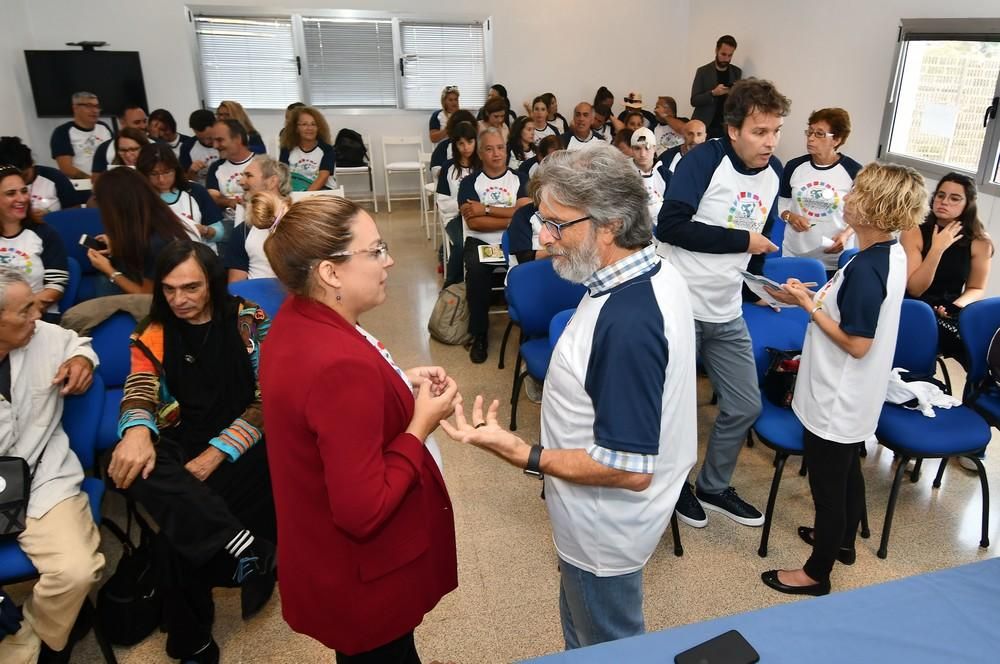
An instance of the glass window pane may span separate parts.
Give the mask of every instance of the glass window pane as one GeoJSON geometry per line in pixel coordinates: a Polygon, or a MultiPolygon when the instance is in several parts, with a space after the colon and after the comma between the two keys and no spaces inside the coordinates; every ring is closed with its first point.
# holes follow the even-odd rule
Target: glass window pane
{"type": "Polygon", "coordinates": [[[401,23],[400,36],[404,59],[403,94],[405,109],[441,109],[441,93],[444,87],[453,85],[459,87],[461,108],[476,110],[484,103],[487,90],[483,28],[480,24],[401,23]]]}
{"type": "Polygon", "coordinates": [[[397,103],[393,48],[392,25],[390,21],[302,18],[312,104],[319,106],[352,107],[395,107],[397,103]]]}

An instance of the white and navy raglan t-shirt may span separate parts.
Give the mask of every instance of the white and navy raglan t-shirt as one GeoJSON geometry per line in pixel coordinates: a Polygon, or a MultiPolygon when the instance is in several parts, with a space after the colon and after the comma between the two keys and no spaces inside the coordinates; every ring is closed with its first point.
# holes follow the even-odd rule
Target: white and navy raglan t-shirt
{"type": "Polygon", "coordinates": [[[570,129],[570,125],[564,116],[558,113],[557,112],[550,122],[556,129],[557,133],[562,134],[568,133],[570,129]]]}
{"type": "Polygon", "coordinates": [[[446,219],[453,219],[459,215],[457,199],[461,181],[466,177],[472,174],[473,169],[459,166],[454,161],[448,160],[439,172],[436,191],[438,195],[437,200],[438,205],[446,219]]]}
{"type": "Polygon", "coordinates": [[[206,189],[219,191],[223,196],[231,198],[244,195],[244,190],[240,184],[241,176],[244,170],[254,158],[255,154],[251,153],[245,160],[238,162],[233,162],[227,159],[221,159],[214,162],[209,168],[205,185],[206,189]]]}
{"type": "Polygon", "coordinates": [[[691,150],[677,165],[661,208],[655,233],[658,240],[666,244],[665,256],[683,275],[691,290],[693,311],[696,320],[713,323],[729,322],[741,317],[743,279],[739,271],[746,269],[751,257],[747,252],[750,232],[767,234],[777,217],[777,197],[782,168],[774,155],[764,168],[750,169],[737,156],[728,139],[713,139],[691,150]]]}
{"type": "Polygon", "coordinates": [[[684,138],[673,129],[669,124],[657,122],[656,126],[653,129],[654,135],[656,139],[656,154],[660,155],[670,149],[678,146],[684,143],[684,138]]]}
{"type": "Polygon", "coordinates": [[[200,161],[206,165],[196,174],[195,181],[200,184],[205,185],[206,183],[208,170],[220,157],[217,149],[212,146],[206,146],[200,142],[196,137],[182,144],[180,154],[178,159],[182,167],[187,171],[190,170],[192,163],[200,161]]]}
{"type": "Polygon", "coordinates": [[[509,256],[508,263],[511,268],[519,263],[518,255],[527,252],[533,253],[543,248],[539,240],[542,223],[534,204],[528,204],[518,209],[514,214],[508,227],[509,256]]]}
{"type": "MultiPolygon", "coordinates": [[[[459,206],[469,201],[480,201],[484,206],[513,208],[518,199],[527,197],[527,179],[517,172],[507,169],[501,176],[492,178],[482,171],[475,172],[462,180],[459,187],[458,200],[459,206]]],[[[464,233],[466,238],[475,238],[487,244],[500,244],[503,230],[483,232],[469,229],[463,218],[464,233]]]]}
{"type": "Polygon", "coordinates": [[[523,163],[535,157],[535,153],[533,149],[523,150],[524,159],[519,159],[512,149],[508,148],[508,167],[514,170],[518,170],[523,163]]]}
{"type": "Polygon", "coordinates": [[[534,124],[534,136],[533,143],[537,146],[540,141],[546,137],[552,135],[559,135],[560,133],[556,127],[552,123],[547,123],[544,129],[538,129],[534,124]]]}
{"type": "Polygon", "coordinates": [[[453,158],[452,147],[452,142],[450,138],[446,138],[437,143],[432,153],[430,162],[431,168],[439,168],[443,167],[445,163],[453,158]]]}
{"type": "Polygon", "coordinates": [[[100,145],[95,152],[90,171],[92,173],[104,173],[109,169],[109,165],[113,163],[116,156],[115,140],[111,139],[100,145]]]}
{"type": "Polygon", "coordinates": [[[668,262],[660,259],[651,245],[598,271],[585,283],[589,289],[554,348],[546,377],[541,416],[541,444],[547,449],[583,449],[596,462],[615,469],[652,475],[650,487],[641,492],[579,484],[548,476],[544,477],[546,502],[558,557],[597,576],[616,576],[640,570],[653,553],[669,521],[682,486],[696,459],[697,438],[695,384],[695,334],[688,290],[681,275],[668,262]]]}
{"type": "Polygon", "coordinates": [[[327,171],[330,175],[324,187],[326,189],[337,189],[335,174],[336,157],[334,147],[319,141],[314,148],[307,152],[297,146],[291,150],[281,149],[279,156],[279,161],[289,166],[294,190],[304,190],[315,181],[321,171],[327,171]],[[296,187],[296,180],[302,186],[296,187]]]}
{"type": "Polygon", "coordinates": [[[521,175],[530,180],[540,163],[537,155],[533,155],[533,156],[520,163],[516,170],[521,175]]]}
{"type": "Polygon", "coordinates": [[[572,151],[603,144],[603,138],[596,132],[591,130],[590,136],[584,141],[579,140],[573,133],[565,133],[560,136],[561,141],[564,149],[568,151],[572,151]]]}
{"type": "Polygon", "coordinates": [[[601,130],[597,132],[600,137],[607,143],[611,143],[613,139],[615,133],[613,124],[609,121],[603,125],[601,130]]]}
{"type": "Polygon", "coordinates": [[[70,181],[63,173],[51,167],[34,165],[35,179],[28,185],[30,192],[32,210],[39,210],[56,211],[80,205],[83,200],[70,181]]]}
{"type": "MultiPolygon", "coordinates": [[[[844,196],[852,189],[854,180],[862,165],[850,158],[841,155],[835,163],[828,166],[816,166],[808,154],[789,161],[785,166],[779,189],[779,214],[787,210],[807,218],[814,225],[807,231],[799,232],[790,227],[786,230],[782,249],[783,255],[812,257],[821,260],[828,270],[837,270],[839,254],[824,254],[824,239],[831,239],[845,229],[847,225],[844,219],[844,196]]],[[[845,247],[854,247],[854,237],[845,247]]]]}
{"type": "Polygon", "coordinates": [[[884,402],[895,352],[902,301],[904,297],[907,277],[906,252],[895,239],[873,245],[855,255],[813,298],[846,334],[874,340],[869,350],[862,358],[855,358],[842,349],[814,323],[808,325],[792,405],[793,410],[805,428],[820,438],[834,442],[848,444],[861,442],[874,434],[884,402]]]}
{"type": "MultiPolygon", "coordinates": [[[[0,236],[0,266],[14,268],[24,273],[34,294],[44,289],[52,289],[63,293],[69,281],[68,261],[65,247],[60,236],[51,226],[25,220],[19,232],[12,236],[0,236]]],[[[48,313],[58,313],[58,301],[49,308],[48,313]]]]}
{"type": "Polygon", "coordinates": [[[657,223],[659,212],[663,202],[666,189],[666,182],[658,165],[654,164],[652,168],[649,172],[644,172],[633,162],[634,165],[641,178],[647,193],[648,199],[647,205],[654,230],[657,223]]]}
{"type": "MultiPolygon", "coordinates": [[[[450,117],[451,116],[442,109],[432,113],[429,120],[429,130],[439,130],[445,127],[450,117]]],[[[440,140],[447,140],[447,137],[446,137],[440,140]]],[[[438,141],[439,144],[442,141],[438,141]]]]}
{"type": "Polygon", "coordinates": [[[50,141],[51,155],[53,159],[62,156],[73,156],[73,166],[84,172],[90,173],[97,147],[113,138],[113,134],[110,128],[102,122],[97,122],[92,130],[85,130],[71,121],[57,127],[53,132],[50,141]]]}
{"type": "Polygon", "coordinates": [[[244,222],[236,225],[224,245],[223,261],[226,268],[248,272],[248,279],[265,278],[272,278],[276,276],[264,252],[264,243],[270,233],[270,229],[261,229],[244,222]]]}
{"type": "Polygon", "coordinates": [[[177,132],[176,137],[173,141],[169,141],[158,139],[157,141],[165,144],[169,146],[179,159],[181,150],[184,144],[191,140],[195,140],[193,138],[177,132]]]}
{"type": "Polygon", "coordinates": [[[670,180],[675,170],[677,165],[684,156],[681,151],[682,146],[676,146],[662,153],[657,159],[657,167],[665,183],[665,187],[669,189],[670,180]]]}
{"type": "Polygon", "coordinates": [[[160,196],[183,224],[192,240],[205,243],[218,253],[218,245],[225,240],[225,228],[222,222],[222,214],[206,189],[199,184],[190,182],[187,190],[176,190],[160,196]],[[215,229],[215,235],[212,240],[204,240],[197,229],[200,224],[215,229]]]}

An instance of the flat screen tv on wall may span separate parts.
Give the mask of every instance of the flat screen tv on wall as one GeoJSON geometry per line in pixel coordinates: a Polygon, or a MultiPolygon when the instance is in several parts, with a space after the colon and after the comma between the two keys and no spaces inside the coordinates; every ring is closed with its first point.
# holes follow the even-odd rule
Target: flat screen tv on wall
{"type": "Polygon", "coordinates": [[[102,115],[120,115],[126,105],[135,104],[148,108],[139,52],[132,51],[25,50],[28,72],[37,114],[41,118],[59,118],[72,116],[71,97],[77,91],[88,91],[97,94],[102,107],[102,115]]]}

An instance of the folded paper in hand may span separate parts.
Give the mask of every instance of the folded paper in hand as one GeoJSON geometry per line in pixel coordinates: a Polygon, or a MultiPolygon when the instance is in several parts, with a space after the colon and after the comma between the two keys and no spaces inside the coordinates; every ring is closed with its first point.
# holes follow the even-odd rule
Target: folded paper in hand
{"type": "Polygon", "coordinates": [[[782,303],[777,300],[766,291],[764,287],[766,286],[774,290],[782,290],[782,285],[761,275],[757,275],[741,269],[740,272],[749,289],[756,295],[770,306],[780,308],[789,308],[797,305],[782,303]]]}

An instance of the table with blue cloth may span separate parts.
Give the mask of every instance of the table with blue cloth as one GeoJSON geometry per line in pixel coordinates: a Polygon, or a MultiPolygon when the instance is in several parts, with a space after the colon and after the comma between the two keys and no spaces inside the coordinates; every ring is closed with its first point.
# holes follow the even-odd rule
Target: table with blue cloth
{"type": "Polygon", "coordinates": [[[675,655],[730,630],[737,629],[759,653],[762,664],[777,662],[907,662],[1000,662],[1000,560],[996,558],[818,598],[803,600],[543,657],[531,661],[547,664],[590,664],[616,662],[663,664],[672,662],[675,655]]]}

